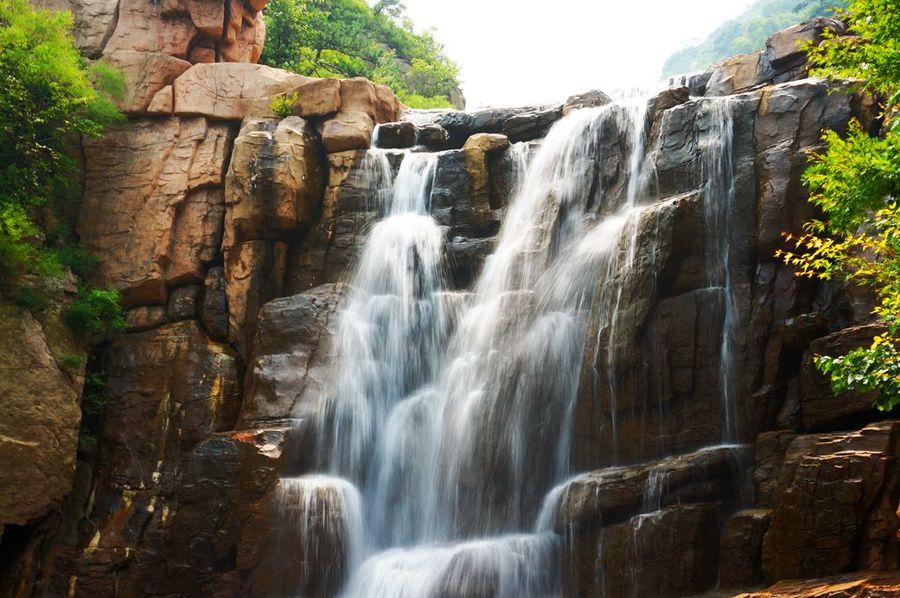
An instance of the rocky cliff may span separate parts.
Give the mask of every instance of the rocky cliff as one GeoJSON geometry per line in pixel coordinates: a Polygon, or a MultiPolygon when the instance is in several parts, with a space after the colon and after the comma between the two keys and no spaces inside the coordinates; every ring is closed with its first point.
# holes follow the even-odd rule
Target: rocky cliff
{"type": "MultiPolygon", "coordinates": [[[[6,382],[0,382],[0,509],[2,594],[16,596],[218,596],[329,595],[339,586],[345,556],[337,540],[312,556],[289,549],[277,486],[279,475],[311,472],[319,459],[311,423],[334,384],[336,322],[351,268],[379,211],[366,156],[374,133],[396,171],[408,146],[437,154],[429,209],[444,233],[443,256],[452,289],[466,291],[496,244],[496,236],[521,174],[520,157],[536,150],[552,125],[577,108],[610,102],[599,92],[552,107],[456,112],[405,112],[389,90],[365,80],[316,80],[254,64],[263,42],[262,2],[168,1],[161,3],[73,2],[79,45],[88,56],[116,64],[126,75],[128,123],[99,139],[83,141],[84,195],[76,229],[83,245],[101,258],[97,284],[119,288],[130,329],[97,356],[108,392],[97,456],[75,461],[80,379],[58,366],[56,326],[19,312],[0,314],[6,382]],[[292,116],[275,117],[269,105],[277,95],[292,98],[292,116]]],[[[571,458],[580,474],[560,492],[553,528],[565,541],[563,576],[566,595],[691,595],[719,587],[737,592],[781,581],[899,569],[900,424],[873,410],[867,396],[835,397],[810,362],[814,353],[847,351],[876,335],[865,293],[841,285],[803,280],[772,257],[784,231],[796,231],[812,213],[799,177],[824,128],[842,130],[853,117],[872,127],[876,116],[870,99],[807,77],[798,42],[841,24],[822,20],[776,34],[761,53],[733,59],[654,96],[643,111],[640,139],[651,175],[633,245],[621,247],[622,266],[605,279],[592,304],[575,405],[571,458]],[[725,101],[733,119],[731,200],[725,208],[727,239],[709,221],[706,154],[712,106],[725,101]],[[728,308],[706,279],[718,246],[728,246],[724,266],[734,305],[728,308]],[[721,338],[730,338],[731,371],[723,383],[721,338]],[[617,288],[616,310],[609,310],[604,288],[617,288]],[[722,445],[722,420],[730,421],[729,443],[722,445]],[[735,316],[731,332],[723,329],[729,308],[735,316]]],[[[628,135],[613,127],[597,136],[598,159],[580,183],[605,195],[580,207],[589,218],[601,217],[628,194],[628,135]]],[[[775,585],[770,595],[889,595],[900,590],[896,574],[860,573],[830,581],[775,585]]]]}

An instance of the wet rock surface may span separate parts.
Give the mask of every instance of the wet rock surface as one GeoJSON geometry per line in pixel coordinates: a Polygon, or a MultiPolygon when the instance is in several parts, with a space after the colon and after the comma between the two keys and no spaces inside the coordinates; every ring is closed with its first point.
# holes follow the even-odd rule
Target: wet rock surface
{"type": "MultiPolygon", "coordinates": [[[[334,383],[334,337],[347,281],[369,232],[383,212],[367,155],[375,124],[381,124],[383,147],[438,150],[428,209],[442,229],[448,291],[469,290],[488,257],[521,176],[520,167],[562,115],[611,102],[601,91],[574,96],[561,106],[461,111],[404,111],[388,89],[365,80],[314,80],[258,65],[264,2],[191,2],[159,5],[122,1],[74,2],[77,41],[89,54],[123,66],[129,88],[123,107],[132,120],[101,139],[84,139],[85,191],[77,232],[86,248],[101,256],[96,284],[121,290],[129,329],[101,353],[107,397],[97,456],[76,462],[80,379],[59,367],[66,349],[51,325],[9,305],[0,307],[10,346],[2,367],[14,373],[0,391],[0,455],[0,540],[17,553],[3,557],[0,593],[87,596],[267,596],[301,586],[311,595],[333,595],[346,551],[333,526],[344,517],[330,489],[316,524],[323,541],[310,554],[282,547],[278,478],[311,471],[318,459],[312,423],[334,383]],[[271,98],[296,93],[290,118],[271,115],[271,98]]],[[[650,205],[635,223],[635,242],[618,247],[620,269],[603,281],[621,291],[591,305],[573,419],[572,463],[580,474],[560,493],[552,527],[564,545],[565,594],[675,596],[781,580],[900,568],[898,538],[898,423],[870,409],[871,396],[835,397],[810,361],[816,353],[839,353],[867,344],[878,329],[869,323],[866,298],[856,290],[798,279],[772,256],[784,230],[794,231],[812,215],[799,177],[824,128],[843,130],[852,116],[871,123],[871,103],[805,77],[805,58],[795,45],[839,24],[822,19],[775,35],[760,54],[735,58],[650,99],[641,136],[651,182],[636,202],[650,205]],[[721,371],[724,294],[710,279],[716,240],[709,221],[703,150],[715,122],[714,98],[727,95],[733,126],[734,195],[728,207],[728,263],[735,309],[733,412],[724,407],[721,371]],[[734,432],[723,447],[722,421],[731,416],[734,432]]],[[[583,178],[591,190],[586,223],[608,216],[626,202],[629,142],[623,124],[596,132],[591,151],[606,158],[583,178]]],[[[869,573],[810,582],[784,581],[753,596],[885,596],[897,591],[896,575],[869,573]]],[[[471,570],[474,593],[495,594],[500,574],[474,550],[457,553],[440,582],[448,595],[460,592],[471,570]]],[[[540,299],[522,292],[508,298],[510,327],[540,299]]],[[[387,164],[396,174],[404,152],[387,150],[387,164]]],[[[489,504],[506,505],[501,481],[489,504]]],[[[493,461],[479,472],[504,470],[493,461]]],[[[539,505],[514,505],[529,513],[539,505]]]]}

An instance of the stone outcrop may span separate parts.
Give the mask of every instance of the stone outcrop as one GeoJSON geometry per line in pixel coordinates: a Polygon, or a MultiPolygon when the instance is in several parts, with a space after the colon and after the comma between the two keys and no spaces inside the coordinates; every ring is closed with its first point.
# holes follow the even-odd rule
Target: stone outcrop
{"type": "Polygon", "coordinates": [[[899,453],[900,423],[889,421],[870,425],[857,432],[798,436],[788,445],[778,478],[778,484],[773,497],[771,521],[762,546],[762,569],[767,581],[828,576],[851,570],[890,570],[900,568],[900,546],[897,534],[900,524],[897,506],[900,496],[897,461],[899,453]]]}
{"type": "Polygon", "coordinates": [[[259,64],[227,63],[223,64],[197,64],[173,80],[174,100],[174,113],[181,115],[203,115],[215,119],[240,120],[247,116],[273,116],[270,107],[272,98],[301,86],[308,79],[293,73],[259,64]]]}
{"type": "Polygon", "coordinates": [[[227,207],[227,234],[224,244],[228,249],[243,241],[282,238],[311,224],[318,214],[323,191],[323,175],[319,162],[319,143],[308,123],[296,116],[280,120],[249,120],[245,122],[235,141],[225,185],[225,203],[227,207]]]}
{"type": "Polygon", "coordinates": [[[102,256],[96,281],[98,285],[119,288],[124,307],[166,305],[168,286],[201,282],[204,277],[203,267],[214,258],[221,242],[225,206],[222,191],[225,165],[233,134],[227,125],[211,123],[199,116],[191,119],[135,120],[99,139],[85,141],[85,193],[78,232],[86,250],[102,256]]]}
{"type": "Polygon", "coordinates": [[[58,306],[39,321],[28,310],[6,303],[0,303],[0,423],[0,537],[6,525],[25,525],[39,520],[58,507],[72,489],[81,415],[79,403],[83,378],[85,354],[60,319],[58,306]],[[80,360],[80,364],[63,365],[66,358],[80,360]]]}
{"type": "Polygon", "coordinates": [[[767,84],[779,83],[802,78],[807,75],[806,64],[806,57],[803,47],[805,43],[816,43],[821,40],[824,31],[829,30],[841,35],[845,30],[844,24],[837,20],[828,18],[818,18],[776,33],[767,40],[765,50],[756,53],[737,56],[712,67],[711,76],[705,86],[705,95],[727,95],[741,92],[767,84]]]}
{"type": "Polygon", "coordinates": [[[307,292],[267,303],[260,312],[254,351],[249,361],[241,419],[245,426],[273,420],[311,419],[315,416],[324,396],[328,392],[327,383],[333,374],[331,370],[332,344],[335,331],[335,312],[343,293],[342,284],[322,284],[307,292]]]}
{"type": "Polygon", "coordinates": [[[809,597],[822,598],[884,598],[900,594],[900,577],[895,573],[861,572],[841,576],[805,581],[792,580],[780,582],[761,591],[736,595],[734,598],[805,598],[809,597]]]}
{"type": "MultiPolygon", "coordinates": [[[[429,210],[443,229],[449,291],[466,291],[492,249],[522,165],[554,123],[572,110],[609,104],[602,91],[575,96],[558,106],[463,111],[404,111],[388,89],[365,80],[312,79],[254,64],[261,50],[263,2],[176,0],[161,2],[76,2],[76,35],[83,49],[123,69],[129,89],[122,105],[131,120],[100,139],[84,139],[84,195],[77,230],[84,247],[101,257],[95,283],[120,289],[129,329],[98,354],[108,394],[97,456],[76,461],[79,377],[59,365],[69,351],[49,323],[11,306],[0,306],[0,325],[7,326],[6,382],[0,427],[0,479],[16,493],[0,493],[0,525],[15,525],[15,556],[4,558],[0,594],[280,596],[296,578],[310,594],[327,594],[337,587],[323,561],[338,572],[344,565],[340,540],[323,546],[320,561],[282,549],[276,514],[283,512],[278,477],[312,472],[318,460],[313,425],[333,384],[337,317],[349,273],[382,206],[374,198],[383,182],[366,155],[377,123],[382,147],[437,151],[429,210]],[[281,98],[293,116],[275,118],[271,99],[281,98]]],[[[566,594],[673,596],[780,582],[757,596],[879,596],[897,589],[896,576],[876,573],[806,583],[783,579],[898,569],[898,425],[870,408],[871,395],[835,397],[810,357],[865,345],[877,331],[853,289],[799,279],[772,256],[783,230],[795,230],[812,215],[799,177],[824,128],[843,130],[852,116],[872,123],[872,102],[805,77],[805,59],[796,42],[816,39],[833,21],[816,21],[773,36],[762,53],[729,61],[706,74],[688,78],[650,100],[642,137],[650,182],[632,245],[619,246],[619,267],[599,284],[590,317],[574,414],[571,461],[580,475],[559,492],[552,525],[563,545],[566,594]],[[736,318],[732,412],[722,405],[723,294],[709,280],[716,231],[708,220],[702,135],[714,125],[716,96],[737,93],[727,99],[733,120],[734,196],[727,207],[729,260],[736,318]],[[721,446],[726,415],[734,423],[729,445],[721,446]],[[613,305],[603,287],[621,290],[613,305]]],[[[630,141],[623,127],[607,127],[589,142],[602,160],[581,181],[590,190],[585,219],[593,222],[619,209],[627,197],[630,141]]],[[[396,173],[404,153],[388,148],[388,166],[396,173]]],[[[510,296],[510,310],[517,316],[530,297],[510,296]]],[[[321,522],[340,516],[330,505],[321,522]]]]}
{"type": "Polygon", "coordinates": [[[118,11],[115,28],[104,47],[104,52],[127,50],[142,52],[156,52],[188,60],[193,63],[204,62],[256,62],[261,54],[265,31],[261,11],[266,2],[231,0],[225,2],[214,0],[172,0],[158,4],[150,4],[136,0],[120,0],[110,6],[118,11]]]}

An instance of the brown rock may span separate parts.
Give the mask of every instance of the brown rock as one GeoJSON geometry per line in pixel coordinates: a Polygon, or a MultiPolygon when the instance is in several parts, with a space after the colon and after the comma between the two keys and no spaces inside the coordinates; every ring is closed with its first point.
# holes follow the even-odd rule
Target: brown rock
{"type": "Polygon", "coordinates": [[[900,422],[890,421],[873,424],[857,432],[799,436],[790,445],[781,468],[777,490],[773,499],[771,523],[763,541],[763,573],[767,580],[807,578],[836,574],[852,569],[890,570],[900,567],[900,517],[897,512],[897,503],[900,499],[897,462],[900,433],[900,422]]]}
{"type": "Polygon", "coordinates": [[[194,318],[197,314],[200,302],[200,298],[202,291],[202,287],[195,285],[177,288],[170,292],[169,301],[167,309],[167,315],[170,320],[177,320],[194,318]]]}
{"type": "MultiPolygon", "coordinates": [[[[223,37],[226,12],[226,3],[216,0],[187,0],[186,4],[192,21],[195,27],[206,36],[212,38],[217,39],[223,37]]],[[[236,15],[230,15],[232,19],[236,16],[239,20],[241,15],[239,11],[236,15]]]]}
{"type": "Polygon", "coordinates": [[[72,488],[81,414],[79,407],[81,384],[74,374],[71,378],[61,367],[59,362],[65,355],[54,355],[44,329],[28,311],[9,304],[0,303],[0,424],[0,530],[6,525],[25,525],[35,521],[57,508],[72,488]]]}
{"type": "Polygon", "coordinates": [[[722,587],[743,587],[757,585],[761,580],[761,557],[763,537],[768,527],[771,513],[764,509],[750,509],[740,511],[729,517],[724,526],[720,547],[719,582],[722,587]]]}
{"type": "Polygon", "coordinates": [[[563,116],[567,115],[571,112],[578,109],[601,106],[612,102],[611,98],[603,92],[598,89],[569,97],[566,101],[562,109],[563,116]]]}
{"type": "Polygon", "coordinates": [[[343,110],[333,118],[325,122],[322,131],[322,142],[326,152],[333,153],[358,149],[367,149],[371,144],[372,133],[374,128],[374,122],[370,116],[363,112],[350,112],[343,110]]]}
{"type": "Polygon", "coordinates": [[[341,108],[341,81],[337,79],[324,78],[320,79],[311,79],[297,87],[295,91],[297,98],[293,106],[292,114],[305,118],[320,116],[324,116],[338,112],[341,108]]]}
{"type": "Polygon", "coordinates": [[[213,432],[229,429],[233,425],[239,404],[239,388],[234,354],[228,347],[209,341],[195,321],[185,321],[164,326],[151,331],[128,335],[110,349],[107,386],[110,396],[103,436],[111,444],[108,456],[111,468],[123,476],[123,482],[135,488],[142,485],[153,488],[160,486],[159,474],[153,475],[167,456],[177,455],[179,445],[187,450],[213,432]]]}
{"type": "Polygon", "coordinates": [[[772,35],[766,42],[765,58],[770,67],[774,70],[789,70],[803,65],[806,61],[806,55],[802,47],[808,43],[816,45],[820,42],[825,30],[831,30],[839,35],[844,33],[846,28],[839,20],[828,18],[815,18],[810,21],[787,28],[772,35]]]}
{"type": "Polygon", "coordinates": [[[228,333],[228,308],[225,288],[224,267],[214,267],[209,269],[204,282],[203,301],[201,315],[201,320],[206,329],[207,333],[213,340],[221,341],[227,341],[228,333]]]}
{"type": "Polygon", "coordinates": [[[341,112],[350,113],[358,112],[366,114],[377,124],[397,121],[400,109],[399,101],[390,89],[385,86],[376,84],[362,77],[341,80],[340,94],[341,98],[341,112]]]}
{"type": "Polygon", "coordinates": [[[205,275],[205,267],[216,258],[221,244],[225,209],[222,189],[201,188],[191,193],[186,199],[174,223],[173,243],[166,275],[167,282],[171,285],[182,285],[202,282],[205,275]]]}
{"type": "Polygon", "coordinates": [[[121,291],[123,305],[127,308],[145,305],[166,305],[166,275],[182,280],[203,280],[197,261],[209,260],[217,242],[215,238],[217,192],[207,189],[192,195],[194,187],[221,184],[224,162],[229,143],[229,131],[225,125],[210,125],[202,118],[181,119],[171,118],[162,120],[137,120],[111,131],[102,138],[85,140],[85,194],[78,227],[83,246],[100,258],[96,283],[100,286],[114,286],[121,291]]]}
{"type": "Polygon", "coordinates": [[[656,513],[637,516],[626,522],[604,528],[597,549],[601,567],[604,573],[594,588],[593,575],[580,582],[579,595],[675,597],[699,593],[715,586],[718,556],[717,551],[719,506],[715,504],[676,505],[656,513]]]}
{"type": "Polygon", "coordinates": [[[225,287],[228,310],[228,340],[246,360],[248,356],[256,330],[257,314],[262,306],[269,301],[281,295],[284,281],[287,255],[285,243],[265,241],[248,241],[225,250],[225,287]]]}
{"type": "Polygon", "coordinates": [[[509,145],[509,140],[506,136],[501,134],[481,133],[477,133],[467,139],[463,147],[464,150],[475,149],[479,150],[488,155],[506,149],[509,145]]]}
{"type": "Polygon", "coordinates": [[[324,187],[322,168],[319,163],[319,144],[309,124],[301,118],[292,116],[281,120],[252,120],[245,122],[234,144],[234,150],[227,175],[225,194],[228,211],[225,248],[246,240],[282,237],[310,224],[319,211],[324,187]]]}
{"type": "Polygon", "coordinates": [[[884,573],[862,571],[833,577],[810,580],[799,580],[783,581],[761,591],[737,595],[733,598],[883,598],[900,595],[900,577],[895,573],[884,573]]]}
{"type": "Polygon", "coordinates": [[[332,378],[333,337],[336,324],[336,311],[344,290],[342,284],[323,284],[305,293],[270,301],[261,310],[251,358],[248,363],[245,400],[242,407],[241,427],[251,427],[267,420],[293,418],[313,418],[330,389],[327,385],[332,378]]]}
{"type": "Polygon", "coordinates": [[[437,124],[431,123],[417,127],[417,136],[416,143],[432,149],[445,149],[449,139],[449,134],[444,128],[437,124]]]}
{"type": "Polygon", "coordinates": [[[167,85],[159,90],[153,97],[146,109],[147,114],[154,114],[171,115],[174,109],[174,93],[172,85],[167,85]]]}
{"type": "Polygon", "coordinates": [[[151,112],[150,107],[157,94],[192,66],[188,61],[157,52],[140,52],[122,50],[105,54],[102,60],[121,72],[124,78],[125,96],[116,102],[120,110],[126,113],[138,114],[161,111],[158,105],[151,112]]]}
{"type": "Polygon", "coordinates": [[[129,332],[140,332],[160,327],[167,322],[167,317],[166,308],[162,306],[153,306],[151,307],[143,306],[128,310],[125,315],[127,330],[129,332]]]}
{"type": "Polygon", "coordinates": [[[883,325],[873,324],[859,327],[848,328],[816,340],[811,343],[809,352],[804,358],[801,374],[801,404],[803,424],[807,430],[822,430],[846,425],[847,421],[859,421],[879,419],[880,415],[875,409],[872,404],[877,396],[877,391],[865,393],[851,392],[836,395],[832,392],[828,378],[817,369],[813,361],[813,355],[841,356],[854,349],[870,346],[874,337],[886,331],[883,325]]]}
{"type": "MultiPolygon", "coordinates": [[[[123,0],[118,6],[118,19],[114,31],[105,47],[105,52],[130,51],[160,53],[195,62],[256,62],[259,57],[265,33],[265,25],[259,10],[236,0],[219,1],[213,0],[164,0],[160,3],[150,4],[136,0],[123,0]]],[[[114,20],[116,4],[112,4],[110,13],[114,20]]],[[[264,0],[256,0],[255,5],[265,5],[264,0]]]]}
{"type": "MultiPolygon", "coordinates": [[[[297,294],[322,284],[342,281],[365,240],[369,229],[378,216],[376,203],[371,201],[371,179],[365,166],[367,153],[361,150],[328,154],[328,180],[321,214],[317,222],[306,234],[300,246],[292,256],[287,287],[288,294],[297,294]]],[[[388,153],[393,169],[399,168],[399,155],[388,153]]]]}
{"type": "Polygon", "coordinates": [[[383,148],[409,148],[416,144],[417,128],[413,123],[406,121],[382,124],[378,127],[375,142],[375,146],[383,148]]]}
{"type": "Polygon", "coordinates": [[[70,10],[74,19],[74,32],[75,46],[89,59],[99,58],[116,25],[118,0],[38,0],[31,3],[35,6],[59,11],[70,10]]]}
{"type": "Polygon", "coordinates": [[[758,75],[762,52],[740,55],[728,59],[712,67],[713,73],[707,85],[706,92],[707,96],[713,95],[720,96],[738,93],[748,90],[758,84],[758,75]]]}
{"type": "Polygon", "coordinates": [[[658,510],[661,506],[693,500],[710,500],[724,498],[732,491],[729,481],[738,462],[747,458],[747,451],[727,448],[714,448],[667,458],[650,464],[609,468],[581,475],[570,482],[563,494],[557,511],[556,528],[560,534],[569,526],[579,526],[601,521],[606,525],[620,522],[641,512],[648,500],[658,503],[648,506],[658,510]]]}
{"type": "Polygon", "coordinates": [[[756,505],[762,507],[770,507],[778,487],[778,480],[787,450],[799,434],[784,430],[765,432],[758,435],[756,441],[756,450],[755,465],[752,474],[753,481],[756,485],[756,505]]]}
{"type": "Polygon", "coordinates": [[[308,80],[303,76],[262,65],[238,63],[218,63],[214,64],[196,64],[174,81],[174,113],[186,115],[202,115],[217,119],[240,120],[247,116],[267,117],[274,116],[270,108],[271,99],[282,93],[292,91],[308,80]]]}
{"type": "Polygon", "coordinates": [[[105,47],[104,52],[130,51],[160,53],[187,60],[191,44],[198,33],[185,6],[180,6],[181,0],[171,0],[158,4],[150,4],[141,0],[121,0],[118,4],[118,16],[114,31],[105,47]]]}

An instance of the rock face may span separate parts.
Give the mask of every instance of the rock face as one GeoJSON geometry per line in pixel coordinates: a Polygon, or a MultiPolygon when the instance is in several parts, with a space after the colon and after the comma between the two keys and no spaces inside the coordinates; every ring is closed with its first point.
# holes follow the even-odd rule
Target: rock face
{"type": "Polygon", "coordinates": [[[193,66],[173,81],[174,97],[174,113],[182,115],[202,115],[217,119],[240,120],[246,116],[272,116],[269,105],[273,97],[300,87],[307,79],[299,75],[282,70],[255,64],[228,63],[224,64],[200,64],[193,66]]]}
{"type": "Polygon", "coordinates": [[[79,404],[84,366],[70,366],[72,373],[65,370],[62,361],[66,355],[63,350],[75,350],[68,355],[84,360],[84,354],[71,339],[67,339],[64,325],[60,321],[44,326],[26,310],[6,303],[0,303],[0,335],[3,345],[0,360],[0,537],[4,526],[29,524],[38,520],[57,508],[72,489],[75,470],[75,459],[81,415],[79,404]]]}
{"type": "Polygon", "coordinates": [[[233,134],[227,125],[210,123],[202,117],[186,119],[136,120],[99,139],[85,141],[86,170],[84,204],[77,230],[86,249],[105,258],[100,261],[97,284],[119,288],[125,307],[167,305],[167,286],[201,282],[204,276],[203,267],[214,258],[221,242],[225,209],[222,189],[225,165],[233,134]]]}
{"type": "Polygon", "coordinates": [[[742,92],[752,88],[766,84],[777,83],[803,78],[806,74],[806,56],[802,48],[805,43],[816,43],[821,40],[823,32],[827,30],[832,31],[839,35],[845,32],[844,24],[834,19],[824,18],[817,18],[811,21],[792,27],[775,34],[767,40],[765,50],[757,53],[738,56],[727,60],[713,67],[711,77],[705,85],[705,95],[726,95],[742,92]]]}
{"type": "Polygon", "coordinates": [[[811,596],[819,598],[878,598],[898,595],[900,591],[900,578],[896,574],[871,572],[858,573],[806,581],[788,581],[780,582],[763,591],[736,595],[735,598],[805,598],[811,596]]]}
{"type": "MultiPolygon", "coordinates": [[[[129,87],[123,105],[131,120],[100,139],[84,139],[84,194],[77,230],[84,246],[101,258],[95,283],[120,289],[129,329],[94,356],[107,378],[97,454],[76,459],[81,375],[60,367],[70,349],[53,321],[0,305],[0,325],[7,340],[0,391],[0,527],[0,566],[2,595],[225,596],[332,595],[346,561],[343,535],[303,550],[282,536],[280,514],[303,511],[297,500],[286,506],[282,478],[300,480],[320,462],[313,426],[334,383],[334,336],[347,281],[368,233],[381,214],[386,170],[397,173],[407,148],[436,151],[428,208],[443,231],[448,295],[462,303],[492,248],[525,164],[555,121],[575,110],[609,104],[603,92],[581,94],[558,106],[462,111],[404,111],[388,89],[365,80],[312,79],[254,64],[261,48],[263,2],[178,0],[150,3],[74,3],[78,41],[89,54],[122,67],[129,87]],[[368,150],[377,123],[387,165],[368,150]],[[274,118],[270,101],[282,97],[293,116],[274,118]]],[[[857,290],[799,279],[772,256],[785,229],[794,231],[812,215],[799,177],[824,128],[843,130],[851,117],[872,122],[871,102],[805,77],[805,58],[796,45],[840,24],[817,20],[773,36],[764,52],[723,63],[707,74],[687,79],[649,100],[640,139],[649,179],[632,243],[618,247],[618,267],[601,281],[590,306],[572,419],[571,460],[579,475],[553,494],[551,528],[564,548],[562,574],[566,596],[676,596],[780,582],[760,595],[880,596],[896,592],[896,576],[873,573],[806,583],[781,580],[900,568],[897,465],[900,424],[869,408],[871,396],[835,397],[810,361],[814,353],[841,353],[867,343],[877,331],[857,290]],[[725,406],[722,371],[725,295],[710,279],[721,229],[708,219],[714,198],[705,183],[707,136],[726,109],[733,126],[734,194],[725,208],[734,316],[730,407],[725,406]]],[[[583,176],[590,205],[578,206],[589,224],[616,212],[628,198],[629,113],[612,106],[617,120],[586,141],[598,160],[583,176]]],[[[302,495],[322,507],[314,523],[324,530],[342,517],[337,485],[302,495]]],[[[509,297],[514,318],[529,297],[509,297]]]]}
{"type": "Polygon", "coordinates": [[[762,559],[763,573],[768,581],[828,576],[851,570],[891,570],[900,567],[897,532],[900,527],[897,505],[900,500],[900,486],[897,479],[898,438],[900,434],[900,423],[892,421],[873,424],[857,432],[798,436],[787,448],[773,499],[771,522],[763,543],[762,559]]]}

